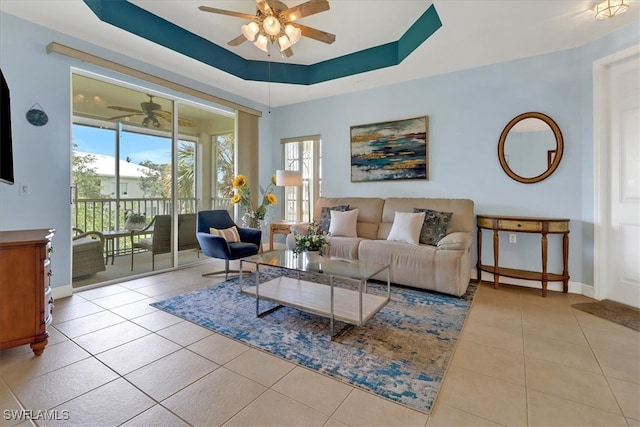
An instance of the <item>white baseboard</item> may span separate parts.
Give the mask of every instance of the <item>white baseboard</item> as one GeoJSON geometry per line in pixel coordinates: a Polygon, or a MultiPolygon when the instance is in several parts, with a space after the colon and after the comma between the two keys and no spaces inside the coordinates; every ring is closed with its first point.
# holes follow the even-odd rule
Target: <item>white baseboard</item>
{"type": "Polygon", "coordinates": [[[74,293],[74,290],[71,284],[67,285],[52,288],[52,295],[54,299],[54,300],[69,297],[74,293]]]}
{"type": "MultiPolygon", "coordinates": [[[[568,292],[570,293],[583,295],[594,298],[594,287],[582,283],[569,281],[568,286],[568,292]]],[[[534,281],[500,276],[500,283],[532,288],[541,289],[541,283],[538,281],[534,281]]],[[[552,291],[563,292],[563,286],[562,282],[548,282],[547,289],[552,291]]],[[[482,281],[493,282],[494,278],[492,273],[482,272],[482,281]]],[[[477,280],[477,273],[475,269],[472,272],[472,278],[477,280]]]]}

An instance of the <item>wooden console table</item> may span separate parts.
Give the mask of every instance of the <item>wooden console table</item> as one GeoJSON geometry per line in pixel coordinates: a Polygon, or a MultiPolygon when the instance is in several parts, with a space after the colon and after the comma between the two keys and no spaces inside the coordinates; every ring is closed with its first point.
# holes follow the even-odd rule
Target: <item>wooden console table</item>
{"type": "Polygon", "coordinates": [[[552,281],[563,281],[563,292],[568,292],[568,281],[570,277],[568,272],[569,226],[569,219],[546,218],[482,215],[477,215],[477,268],[478,280],[480,280],[482,271],[492,273],[494,277],[494,288],[498,288],[500,276],[531,280],[542,281],[542,297],[547,296],[547,282],[552,281]],[[499,267],[499,235],[501,231],[511,232],[534,233],[541,234],[542,256],[542,272],[499,267]],[[563,234],[563,270],[561,274],[548,273],[547,268],[547,249],[548,243],[547,234],[563,234]],[[482,229],[488,229],[493,230],[493,247],[494,265],[483,265],[481,256],[482,238],[482,229]]]}
{"type": "Polygon", "coordinates": [[[274,240],[273,238],[275,234],[282,234],[287,235],[291,232],[290,230],[292,225],[302,224],[306,224],[305,222],[297,221],[278,221],[270,223],[269,248],[270,251],[274,250],[274,240]]]}

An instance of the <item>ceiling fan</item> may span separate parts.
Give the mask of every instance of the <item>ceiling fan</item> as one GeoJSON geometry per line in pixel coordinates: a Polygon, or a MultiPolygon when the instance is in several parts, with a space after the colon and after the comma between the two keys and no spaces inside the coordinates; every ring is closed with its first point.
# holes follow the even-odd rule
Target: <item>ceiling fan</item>
{"type": "Polygon", "coordinates": [[[329,44],[335,42],[335,35],[330,33],[313,28],[294,22],[301,18],[329,10],[330,6],[327,0],[311,0],[290,8],[278,0],[256,0],[257,6],[257,11],[255,15],[203,6],[198,7],[201,11],[237,17],[250,20],[249,24],[241,25],[242,34],[227,43],[231,46],[237,46],[247,40],[253,42],[255,46],[263,51],[268,52],[267,44],[270,40],[273,43],[277,42],[283,56],[288,57],[294,55],[291,46],[298,42],[301,36],[303,36],[329,44]]]}
{"type": "MultiPolygon", "coordinates": [[[[149,102],[140,102],[141,110],[119,106],[108,106],[108,108],[120,111],[127,112],[127,114],[122,115],[109,118],[108,120],[114,120],[139,115],[143,115],[145,116],[142,122],[143,127],[159,129],[163,127],[163,121],[169,123],[172,121],[172,113],[165,111],[163,111],[161,106],[157,103],[153,102],[153,96],[147,94],[149,102]],[[163,119],[161,121],[157,119],[163,119]]],[[[197,123],[189,119],[182,118],[178,117],[178,125],[188,127],[196,127],[197,123]]]]}

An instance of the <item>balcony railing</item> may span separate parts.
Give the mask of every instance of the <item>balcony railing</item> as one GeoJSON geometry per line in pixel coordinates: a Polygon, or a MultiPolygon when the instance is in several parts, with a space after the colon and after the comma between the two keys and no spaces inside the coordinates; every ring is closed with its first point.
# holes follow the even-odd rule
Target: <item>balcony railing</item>
{"type": "MultiPolygon", "coordinates": [[[[76,199],[73,205],[72,216],[72,227],[87,231],[97,231],[101,232],[124,229],[125,215],[127,211],[144,214],[149,222],[156,215],[173,213],[172,199],[162,198],[132,198],[130,199],[76,199]]],[[[182,198],[177,200],[179,213],[196,213],[197,198],[182,198]]],[[[115,253],[120,254],[130,251],[130,238],[117,238],[115,244],[115,253]]],[[[211,203],[214,209],[230,206],[230,198],[214,198],[211,203]]]]}

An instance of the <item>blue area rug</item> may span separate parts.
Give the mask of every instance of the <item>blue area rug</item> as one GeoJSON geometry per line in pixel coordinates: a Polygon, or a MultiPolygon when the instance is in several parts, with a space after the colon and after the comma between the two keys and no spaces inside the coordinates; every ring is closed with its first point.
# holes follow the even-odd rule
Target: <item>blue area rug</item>
{"type": "MultiPolygon", "coordinates": [[[[350,328],[333,341],[329,340],[329,319],[284,307],[260,318],[256,317],[256,298],[241,293],[238,278],[178,296],[151,305],[211,330],[329,376],[428,414],[433,404],[476,290],[476,283],[471,283],[466,294],[461,298],[414,289],[392,286],[391,301],[364,326],[350,328]]],[[[282,275],[282,269],[260,270],[260,282],[282,275]]],[[[386,294],[386,285],[369,283],[369,292],[386,294]]],[[[302,275],[301,279],[322,283],[324,277],[302,275]]],[[[274,305],[261,300],[260,311],[274,305]]],[[[244,279],[255,280],[254,272],[244,279]]],[[[337,321],[336,331],[345,325],[337,321]]],[[[340,286],[352,286],[341,282],[340,286]]]]}

